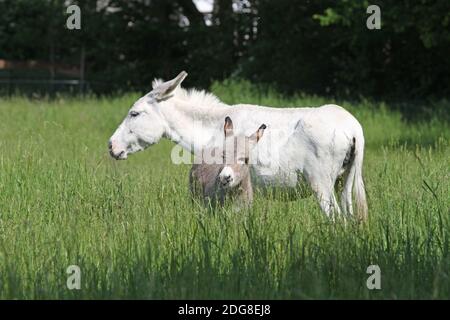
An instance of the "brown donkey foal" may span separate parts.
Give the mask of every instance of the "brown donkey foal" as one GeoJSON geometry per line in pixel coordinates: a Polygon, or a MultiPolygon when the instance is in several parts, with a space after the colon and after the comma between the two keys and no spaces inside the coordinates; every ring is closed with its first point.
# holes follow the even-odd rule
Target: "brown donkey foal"
{"type": "Polygon", "coordinates": [[[204,150],[202,156],[201,163],[195,162],[190,171],[189,179],[190,189],[193,197],[202,197],[205,205],[214,207],[218,205],[223,206],[227,198],[238,201],[238,207],[250,205],[253,199],[253,192],[250,174],[250,153],[262,136],[267,125],[262,124],[256,132],[249,137],[243,136],[235,136],[233,133],[233,124],[231,118],[226,116],[224,127],[225,140],[223,150],[217,148],[204,150]],[[216,161],[211,161],[205,162],[205,154],[216,161]]]}

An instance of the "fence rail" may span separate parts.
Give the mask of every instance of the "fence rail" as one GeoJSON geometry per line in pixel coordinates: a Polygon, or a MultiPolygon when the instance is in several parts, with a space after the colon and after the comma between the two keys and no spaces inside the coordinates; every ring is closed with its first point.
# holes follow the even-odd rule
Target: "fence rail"
{"type": "Polygon", "coordinates": [[[0,78],[0,95],[5,95],[10,96],[14,94],[47,94],[52,95],[58,93],[80,94],[84,94],[92,92],[106,92],[108,88],[107,83],[98,81],[85,81],[77,79],[10,79],[0,78]]]}

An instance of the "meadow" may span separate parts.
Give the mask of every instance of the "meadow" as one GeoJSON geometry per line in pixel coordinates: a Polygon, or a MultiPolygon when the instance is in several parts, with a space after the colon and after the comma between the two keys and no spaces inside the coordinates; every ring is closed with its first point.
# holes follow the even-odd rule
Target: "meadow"
{"type": "Polygon", "coordinates": [[[0,98],[0,299],[182,299],[382,299],[450,299],[450,127],[444,118],[432,115],[422,119],[408,120],[385,104],[362,99],[358,102],[332,101],[319,97],[302,95],[286,98],[272,90],[261,91],[245,83],[224,82],[211,88],[226,103],[242,102],[274,106],[317,106],[327,103],[339,103],[353,113],[363,125],[366,141],[364,173],[368,197],[369,221],[362,225],[330,221],[321,212],[313,197],[291,201],[280,195],[269,199],[256,194],[254,206],[248,211],[235,212],[227,209],[210,213],[191,201],[188,190],[188,165],[173,165],[170,160],[171,142],[164,141],[123,161],[114,161],[108,154],[107,141],[139,94],[128,94],[114,98],[75,98],[35,99],[20,97],[0,98]],[[368,265],[379,265],[381,272],[381,290],[369,290],[366,285],[368,265]],[[81,290],[69,290],[66,285],[69,265],[78,265],[81,271],[81,290]]]}

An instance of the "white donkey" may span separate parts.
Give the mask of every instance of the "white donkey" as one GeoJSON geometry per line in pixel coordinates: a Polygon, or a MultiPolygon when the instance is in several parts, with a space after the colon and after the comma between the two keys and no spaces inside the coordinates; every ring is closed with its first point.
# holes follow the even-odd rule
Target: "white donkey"
{"type": "Polygon", "coordinates": [[[353,215],[352,200],[352,188],[355,196],[357,217],[361,219],[367,218],[367,208],[365,190],[362,173],[364,146],[364,137],[361,125],[349,112],[337,105],[326,105],[315,108],[275,108],[244,104],[230,106],[220,102],[218,98],[206,92],[193,90],[187,91],[179,86],[188,74],[183,71],[175,78],[167,82],[155,80],[152,91],[136,101],[125,118],[110,139],[109,144],[110,154],[116,159],[126,159],[128,155],[140,151],[157,142],[163,137],[170,139],[188,150],[198,154],[204,149],[223,145],[222,121],[227,116],[231,116],[239,135],[250,135],[261,123],[265,123],[270,130],[259,142],[256,155],[252,164],[252,178],[255,186],[269,187],[294,188],[306,181],[314,193],[323,211],[329,216],[334,212],[341,212],[333,190],[339,176],[346,176],[341,197],[341,206],[344,213],[353,215]]]}

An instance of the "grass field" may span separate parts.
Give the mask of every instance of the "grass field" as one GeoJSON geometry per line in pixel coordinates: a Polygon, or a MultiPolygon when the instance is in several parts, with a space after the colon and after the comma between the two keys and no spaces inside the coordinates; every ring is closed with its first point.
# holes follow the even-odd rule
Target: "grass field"
{"type": "MultiPolygon", "coordinates": [[[[188,166],[174,166],[170,159],[171,142],[165,141],[124,161],[112,161],[107,151],[107,141],[138,95],[131,94],[118,98],[62,98],[51,101],[20,98],[0,99],[0,299],[67,298],[141,298],[145,299],[184,298],[272,298],[276,299],[391,298],[450,298],[450,126],[437,116],[425,121],[406,122],[398,113],[390,111],[383,104],[338,102],[352,112],[362,123],[366,138],[364,173],[369,201],[369,222],[362,226],[330,222],[322,215],[313,197],[295,201],[285,201],[282,196],[271,200],[256,195],[254,207],[247,212],[222,211],[211,214],[190,202],[187,183],[188,166]],[[381,290],[368,290],[366,268],[374,263],[381,268],[381,290]],[[68,265],[78,265],[81,270],[81,290],[67,290],[68,265]]],[[[286,100],[273,92],[261,94],[247,85],[229,83],[214,86],[213,91],[227,103],[243,102],[279,106],[317,106],[330,101],[318,97],[300,96],[286,100]]]]}

